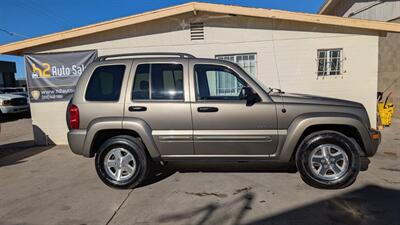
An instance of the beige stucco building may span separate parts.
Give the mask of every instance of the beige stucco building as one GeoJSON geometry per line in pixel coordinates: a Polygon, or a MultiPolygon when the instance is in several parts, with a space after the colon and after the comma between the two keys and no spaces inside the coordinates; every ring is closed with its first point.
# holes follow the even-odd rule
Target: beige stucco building
{"type": "MultiPolygon", "coordinates": [[[[388,32],[379,36],[379,42],[378,73],[378,91],[384,92],[384,99],[391,93],[390,98],[394,105],[395,109],[394,117],[400,118],[400,33],[388,32]]],[[[337,0],[327,0],[320,10],[320,14],[362,19],[391,22],[392,23],[400,23],[400,0],[382,1],[384,0],[349,0],[345,1],[337,0]]]]}
{"type": "MultiPolygon", "coordinates": [[[[22,55],[27,52],[36,53],[61,52],[96,49],[99,55],[140,52],[183,52],[192,54],[197,57],[214,58],[221,58],[234,61],[243,66],[248,73],[260,80],[267,86],[280,88],[287,92],[297,92],[346,99],[360,102],[366,107],[373,127],[376,127],[376,97],[378,77],[378,65],[379,37],[389,32],[400,32],[400,24],[377,22],[320,15],[309,14],[202,3],[188,3],[181,5],[119,19],[46,36],[0,46],[0,53],[22,55]]],[[[67,102],[31,103],[32,119],[38,139],[43,135],[47,135],[50,140],[57,144],[66,144],[67,129],[65,115],[67,102]]]]}

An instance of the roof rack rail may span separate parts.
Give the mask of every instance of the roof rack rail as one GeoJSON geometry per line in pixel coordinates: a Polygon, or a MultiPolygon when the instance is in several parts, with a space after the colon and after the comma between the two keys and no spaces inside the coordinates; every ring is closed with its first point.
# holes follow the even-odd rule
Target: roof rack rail
{"type": "Polygon", "coordinates": [[[101,56],[97,58],[97,61],[105,61],[106,59],[113,58],[125,57],[134,56],[177,56],[181,58],[196,58],[196,57],[190,54],[186,53],[168,52],[149,52],[145,53],[134,53],[118,54],[101,56]]]}

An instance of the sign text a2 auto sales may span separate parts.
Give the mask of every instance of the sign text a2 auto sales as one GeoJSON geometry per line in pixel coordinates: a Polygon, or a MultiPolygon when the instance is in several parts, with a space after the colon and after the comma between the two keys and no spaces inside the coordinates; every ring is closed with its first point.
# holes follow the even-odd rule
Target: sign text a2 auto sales
{"type": "Polygon", "coordinates": [[[33,72],[32,74],[33,78],[44,78],[57,77],[76,76],[80,76],[83,72],[85,68],[84,64],[79,65],[75,65],[75,64],[69,67],[64,65],[58,66],[60,67],[54,66],[52,66],[48,63],[43,63],[41,67],[44,69],[40,69],[39,67],[34,64],[31,65],[33,69],[32,68],[33,72]]]}
{"type": "Polygon", "coordinates": [[[97,56],[97,51],[82,51],[78,52],[69,52],[57,53],[39,54],[25,55],[26,73],[28,89],[31,102],[60,101],[68,101],[72,96],[75,90],[76,83],[86,68],[97,56]]]}

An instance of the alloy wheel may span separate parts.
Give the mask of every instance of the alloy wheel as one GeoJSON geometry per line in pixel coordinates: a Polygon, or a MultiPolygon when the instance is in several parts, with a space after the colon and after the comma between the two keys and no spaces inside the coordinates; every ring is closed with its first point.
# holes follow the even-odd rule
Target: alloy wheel
{"type": "Polygon", "coordinates": [[[338,179],[346,174],[348,170],[349,166],[349,159],[347,153],[340,147],[336,145],[332,144],[323,144],[313,149],[310,155],[308,163],[312,173],[317,177],[323,180],[330,181],[338,179]]]}
{"type": "Polygon", "coordinates": [[[110,150],[107,154],[104,159],[104,168],[107,174],[113,179],[117,181],[124,181],[129,179],[135,174],[136,168],[136,163],[135,158],[132,153],[131,153],[127,150],[123,148],[115,148],[110,150]]]}

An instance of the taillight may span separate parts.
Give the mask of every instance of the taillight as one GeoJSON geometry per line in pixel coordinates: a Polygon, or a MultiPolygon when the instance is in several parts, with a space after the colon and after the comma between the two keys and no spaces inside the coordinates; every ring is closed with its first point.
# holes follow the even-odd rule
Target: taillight
{"type": "Polygon", "coordinates": [[[79,110],[77,106],[75,105],[71,105],[69,108],[69,124],[71,129],[78,129],[79,127],[79,110]]]}

